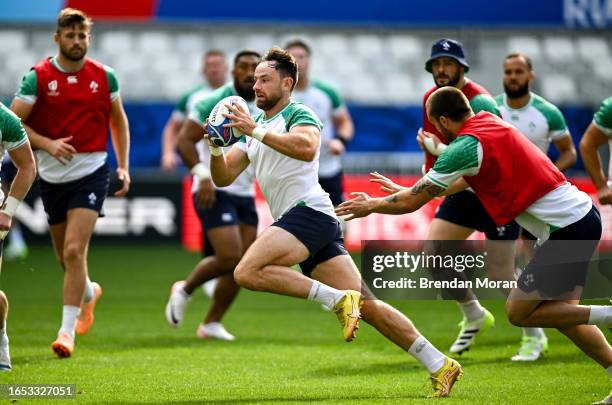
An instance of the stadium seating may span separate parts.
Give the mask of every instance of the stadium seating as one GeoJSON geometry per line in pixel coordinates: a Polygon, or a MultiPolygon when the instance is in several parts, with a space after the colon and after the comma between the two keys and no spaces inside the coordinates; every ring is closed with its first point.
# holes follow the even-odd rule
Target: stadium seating
{"type": "MultiPolygon", "coordinates": [[[[144,26],[130,25],[120,28],[100,24],[95,27],[91,56],[115,68],[122,85],[125,100],[148,100],[171,101],[200,81],[198,70],[204,50],[215,48],[225,50],[230,56],[244,47],[264,51],[273,44],[281,45],[293,38],[305,38],[313,48],[312,68],[316,76],[327,80],[338,87],[347,100],[367,104],[418,104],[424,91],[432,85],[431,76],[422,69],[432,41],[441,36],[456,37],[464,42],[471,67],[470,76],[496,93],[501,92],[502,61],[506,53],[520,51],[532,57],[537,76],[535,89],[554,102],[596,105],[603,98],[612,94],[612,59],[611,44],[603,34],[592,33],[548,34],[538,31],[531,34],[513,32],[487,31],[434,32],[425,30],[380,32],[347,28],[341,31],[309,29],[293,32],[260,29],[256,35],[243,27],[237,32],[230,27],[198,28],[166,26],[151,28],[144,26]]],[[[9,98],[14,92],[24,72],[38,59],[57,52],[50,32],[35,25],[30,31],[0,28],[0,97],[9,98]]]]}

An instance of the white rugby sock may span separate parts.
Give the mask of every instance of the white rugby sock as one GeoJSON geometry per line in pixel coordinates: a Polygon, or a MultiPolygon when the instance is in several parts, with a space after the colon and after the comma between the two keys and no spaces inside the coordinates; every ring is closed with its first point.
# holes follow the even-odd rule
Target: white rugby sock
{"type": "Polygon", "coordinates": [[[444,364],[446,356],[436,348],[423,336],[419,336],[410,347],[408,351],[409,353],[426,367],[431,374],[439,370],[444,364]]]}
{"type": "Polygon", "coordinates": [[[6,346],[8,346],[8,342],[9,342],[7,333],[6,324],[5,324],[3,328],[0,329],[0,348],[6,346]]]}
{"type": "Polygon", "coordinates": [[[61,333],[67,333],[74,338],[75,329],[77,316],[78,316],[80,309],[79,307],[67,305],[63,305],[63,314],[61,327],[59,331],[61,333]]]}
{"type": "Polygon", "coordinates": [[[473,300],[462,303],[457,302],[466,319],[469,321],[474,321],[480,318],[485,314],[485,310],[480,304],[478,300],[473,300]]]}
{"type": "Polygon", "coordinates": [[[316,301],[331,310],[336,304],[344,296],[344,292],[328,286],[317,281],[314,279],[308,296],[308,300],[316,301]]]}
{"type": "Polygon", "coordinates": [[[532,327],[526,327],[524,328],[523,329],[523,336],[528,337],[533,337],[541,339],[546,338],[546,336],[543,329],[542,328],[532,327]]]}
{"type": "Polygon", "coordinates": [[[606,305],[590,305],[590,312],[588,322],[588,324],[592,325],[596,325],[605,326],[612,324],[612,306],[606,305]]]}
{"type": "Polygon", "coordinates": [[[84,303],[86,303],[90,301],[94,298],[95,294],[93,284],[89,278],[89,276],[86,281],[85,291],[84,298],[84,303]]]}

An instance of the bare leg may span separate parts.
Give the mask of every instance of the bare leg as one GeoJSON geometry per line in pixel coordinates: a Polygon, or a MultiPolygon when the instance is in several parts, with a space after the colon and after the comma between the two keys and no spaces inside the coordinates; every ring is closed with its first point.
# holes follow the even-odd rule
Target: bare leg
{"type": "Polygon", "coordinates": [[[300,298],[307,298],[312,284],[312,280],[290,268],[294,264],[299,263],[307,259],[309,255],[307,248],[292,234],[277,226],[271,226],[264,231],[243,256],[234,273],[234,277],[239,285],[251,290],[268,292],[300,298]]]}
{"type": "MultiPolygon", "coordinates": [[[[440,241],[449,240],[466,240],[475,230],[471,228],[464,227],[442,219],[434,218],[430,226],[427,240],[436,240],[440,241]]],[[[462,303],[469,302],[477,299],[471,289],[467,289],[461,291],[455,290],[457,297],[456,301],[462,303]],[[464,298],[458,299],[459,295],[464,298]]],[[[453,298],[455,298],[455,294],[453,294],[453,298]]]]}
{"type": "Polygon", "coordinates": [[[200,286],[205,282],[212,279],[231,272],[239,262],[243,248],[240,231],[240,228],[236,225],[232,225],[213,228],[207,231],[207,236],[215,251],[215,255],[206,257],[201,260],[187,278],[184,289],[188,294],[192,294],[194,290],[200,286]]]}
{"type": "MultiPolygon", "coordinates": [[[[391,306],[366,294],[366,298],[361,311],[363,319],[375,328],[382,334],[398,346],[407,351],[415,340],[421,335],[408,318],[403,314],[391,306]]],[[[345,290],[349,289],[361,291],[361,280],[360,275],[352,259],[347,255],[341,255],[333,258],[323,263],[316,267],[312,274],[313,278],[336,289],[345,290]]]]}
{"type": "Polygon", "coordinates": [[[518,300],[518,298],[525,298],[526,294],[519,290],[513,290],[507,303],[506,308],[510,322],[518,326],[553,327],[558,329],[567,336],[587,355],[606,368],[612,365],[612,349],[600,330],[595,325],[587,325],[589,318],[590,310],[589,306],[578,305],[578,300],[558,301],[532,301],[518,300]]]}
{"type": "MultiPolygon", "coordinates": [[[[240,288],[234,280],[233,274],[227,274],[220,277],[219,282],[213,296],[212,303],[203,323],[220,322],[223,316],[228,310],[230,306],[235,299],[238,293],[240,288]]],[[[241,257],[254,241],[257,234],[257,230],[254,226],[240,225],[240,231],[243,249],[241,257]]]]}
{"type": "Polygon", "coordinates": [[[92,210],[80,208],[68,210],[62,254],[65,271],[63,295],[64,299],[64,305],[80,307],[83,299],[86,282],[88,276],[87,259],[89,242],[98,217],[98,213],[92,210]]]}

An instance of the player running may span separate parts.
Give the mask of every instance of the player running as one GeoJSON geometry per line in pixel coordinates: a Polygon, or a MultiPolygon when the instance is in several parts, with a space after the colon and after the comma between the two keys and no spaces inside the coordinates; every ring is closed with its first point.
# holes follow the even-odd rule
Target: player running
{"type": "Polygon", "coordinates": [[[432,395],[438,397],[448,396],[454,384],[463,372],[459,363],[445,356],[423,337],[405,316],[387,304],[359,292],[361,285],[360,274],[344,247],[340,225],[335,215],[331,201],[319,184],[317,178],[321,123],[314,113],[304,105],[290,99],[298,78],[296,61],[286,50],[275,47],[270,49],[256,69],[254,86],[257,106],[265,111],[254,119],[246,112],[229,105],[232,113],[227,115],[233,122],[229,126],[237,128],[247,136],[226,154],[211,145],[211,170],[213,181],[219,186],[229,186],[251,164],[254,168],[258,182],[276,221],[261,234],[245,254],[235,270],[234,277],[240,286],[253,290],[270,292],[315,301],[335,312],[342,326],[344,339],[349,342],[354,338],[361,316],[381,333],[421,362],[430,371],[434,391],[432,395]],[[295,264],[300,264],[302,274],[291,269],[295,264]]]}
{"type": "Polygon", "coordinates": [[[256,238],[258,219],[255,207],[253,177],[252,170],[245,171],[234,183],[226,187],[215,187],[210,174],[210,153],[202,137],[208,116],[218,102],[228,96],[239,95],[247,101],[252,114],[258,114],[262,112],[254,105],[255,95],[253,89],[255,69],[262,57],[259,53],[249,50],[243,50],[236,55],[232,73],[234,82],[226,84],[198,103],[181,129],[179,136],[178,147],[186,166],[190,169],[194,176],[193,183],[193,200],[210,248],[186,280],[174,283],[166,309],[166,317],[169,324],[176,327],[181,324],[187,305],[194,290],[205,282],[219,276],[219,283],[214,292],[212,304],[204,321],[198,326],[197,336],[201,338],[214,338],[224,340],[234,340],[234,336],[227,332],[221,323],[222,318],[237,295],[239,290],[232,273],[243,254],[256,238]]]}
{"type": "MultiPolygon", "coordinates": [[[[164,171],[171,171],[175,170],[178,163],[178,157],[176,153],[179,132],[185,121],[198,102],[207,97],[217,89],[225,84],[227,76],[228,70],[225,53],[220,50],[213,49],[206,52],[203,57],[202,74],[206,83],[201,83],[188,91],[181,97],[163,129],[162,138],[162,151],[161,166],[164,171]]],[[[218,281],[217,279],[212,279],[202,285],[203,291],[208,297],[212,298],[218,281]]],[[[205,234],[203,238],[202,253],[204,257],[214,254],[212,247],[205,234]]]]}
{"type": "MultiPolygon", "coordinates": [[[[486,237],[486,249],[490,254],[490,258],[496,258],[488,263],[487,272],[492,275],[498,273],[498,277],[504,279],[514,271],[514,240],[518,239],[519,227],[514,221],[496,225],[472,190],[466,190],[445,198],[436,213],[429,230],[427,240],[465,240],[475,231],[483,231],[486,237]]],[[[499,114],[496,102],[484,87],[464,76],[470,70],[465,58],[462,44],[452,39],[441,39],[433,44],[430,58],[425,65],[426,70],[432,74],[435,84],[425,95],[423,101],[423,128],[426,132],[438,135],[443,143],[447,142],[428,118],[425,112],[425,107],[431,94],[439,88],[445,86],[452,86],[462,91],[469,101],[471,107],[475,112],[484,111],[499,114]]],[[[454,295],[463,314],[459,334],[449,349],[450,353],[461,353],[469,349],[474,343],[477,335],[492,327],[495,321],[493,315],[481,305],[472,291],[468,289],[454,295]]],[[[425,171],[432,169],[440,152],[423,143],[424,135],[420,131],[418,140],[426,154],[425,171]]]]}
{"type": "Polygon", "coordinates": [[[457,189],[470,185],[497,225],[501,225],[515,218],[519,224],[539,238],[540,244],[532,261],[528,264],[510,293],[506,306],[509,319],[514,325],[525,327],[554,327],[567,336],[584,352],[607,370],[612,378],[612,348],[597,325],[612,328],[612,306],[578,305],[590,260],[597,247],[602,231],[601,219],[598,211],[589,197],[568,182],[564,176],[543,153],[515,128],[492,114],[485,112],[474,114],[465,95],[456,88],[444,87],[433,93],[427,102],[426,111],[429,119],[450,142],[441,154],[432,169],[412,187],[384,198],[372,198],[364,193],[353,193],[355,198],[340,205],[335,212],[348,220],[378,213],[396,215],[415,211],[450,187],[457,189]],[[559,244],[566,244],[566,249],[559,249],[559,244]]]}
{"type": "Polygon", "coordinates": [[[114,195],[118,197],[126,196],[130,186],[129,165],[129,128],[119,92],[118,80],[111,68],[86,57],[90,43],[92,20],[80,10],[65,8],[59,14],[54,39],[59,48],[58,55],[40,61],[24,77],[10,108],[22,119],[33,149],[36,149],[41,196],[48,219],[54,249],[60,264],[64,270],[63,309],[62,323],[56,339],[51,346],[58,357],[71,357],[75,343],[75,332],[80,335],[87,333],[93,322],[93,310],[102,293],[101,285],[89,279],[87,260],[89,242],[108,190],[109,182],[109,170],[107,164],[107,136],[109,128],[118,164],[116,173],[123,186],[114,195]]]}
{"type": "Polygon", "coordinates": [[[612,160],[610,158],[608,176],[607,182],[602,166],[601,159],[598,153],[599,148],[608,142],[612,151],[612,97],[608,97],[602,103],[599,109],[595,114],[592,122],[587,129],[580,143],[580,149],[585,167],[591,178],[597,190],[598,197],[600,204],[612,204],[612,160]]]}
{"type": "Polygon", "coordinates": [[[328,84],[323,81],[310,77],[310,64],[311,48],[304,42],[300,40],[293,40],[286,44],[285,49],[292,54],[298,64],[299,80],[292,94],[293,99],[304,104],[313,110],[322,122],[323,126],[321,133],[321,147],[319,159],[319,182],[324,190],[328,193],[334,206],[336,206],[345,200],[344,191],[341,155],[346,151],[346,145],[353,139],[354,127],[352,119],[344,102],[336,90],[328,84]]]}
{"type": "MultiPolygon", "coordinates": [[[[503,69],[503,79],[504,93],[495,97],[502,118],[514,126],[543,152],[547,154],[551,143],[558,149],[560,155],[554,164],[559,170],[563,171],[571,167],[576,161],[577,152],[561,111],[553,104],[531,91],[531,84],[535,77],[531,61],[528,56],[518,53],[512,53],[505,58],[503,69]]],[[[517,354],[510,359],[514,361],[536,361],[540,355],[548,350],[548,340],[542,328],[523,328],[523,335],[521,345],[517,354]]],[[[535,242],[536,238],[522,228],[521,235],[524,240],[535,242]]],[[[528,261],[534,255],[530,244],[523,249],[528,261]]]]}
{"type": "MultiPolygon", "coordinates": [[[[2,252],[5,237],[11,228],[13,218],[20,203],[26,196],[36,176],[36,165],[27,135],[18,117],[0,102],[0,154],[7,152],[16,169],[16,174],[8,189],[7,198],[0,190],[0,199],[2,203],[0,210],[0,272],[1,270],[2,252]]],[[[9,341],[7,330],[8,300],[4,292],[0,290],[0,371],[11,371],[12,367],[9,349],[9,341]]]]}

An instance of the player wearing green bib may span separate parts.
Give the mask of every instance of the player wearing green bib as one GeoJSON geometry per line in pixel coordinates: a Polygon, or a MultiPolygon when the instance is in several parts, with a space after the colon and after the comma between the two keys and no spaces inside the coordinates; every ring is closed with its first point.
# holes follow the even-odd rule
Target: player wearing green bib
{"type": "Polygon", "coordinates": [[[321,141],[321,122],[308,107],[290,99],[298,78],[296,60],[285,50],[275,47],[270,49],[255,71],[255,90],[257,106],[264,111],[255,120],[245,111],[229,105],[231,113],[227,115],[233,122],[227,126],[238,128],[245,135],[245,142],[239,142],[225,155],[222,150],[211,146],[211,171],[213,180],[217,186],[228,186],[250,165],[254,167],[257,180],[276,221],[261,234],[243,256],[235,270],[234,276],[238,284],[251,290],[264,291],[315,301],[335,312],[342,326],[344,339],[349,342],[354,338],[361,316],[386,337],[420,361],[430,371],[434,389],[433,396],[448,396],[454,384],[463,372],[459,363],[445,356],[421,335],[404,315],[387,304],[361,293],[361,278],[358,270],[344,247],[341,228],[330,199],[318,182],[318,158],[321,141]],[[294,271],[291,266],[300,264],[302,273],[294,271]]]}
{"type": "Polygon", "coordinates": [[[205,80],[205,83],[201,83],[183,94],[177,103],[163,130],[162,137],[162,146],[161,166],[163,170],[170,171],[175,169],[179,161],[176,152],[177,139],[180,128],[194,106],[201,100],[210,94],[216,89],[225,84],[228,70],[224,52],[217,50],[210,50],[204,53],[201,73],[205,80]]]}
{"type": "MultiPolygon", "coordinates": [[[[18,171],[10,187],[7,198],[0,190],[0,200],[2,204],[0,211],[0,266],[4,240],[11,227],[12,219],[20,202],[25,198],[36,175],[36,165],[27,135],[18,117],[0,102],[0,155],[4,155],[5,150],[18,171]]],[[[8,301],[6,295],[0,289],[0,371],[10,371],[12,367],[9,351],[9,341],[7,333],[6,322],[8,311],[8,301]]]]}
{"type": "Polygon", "coordinates": [[[607,181],[602,166],[601,159],[597,150],[607,142],[612,150],[612,97],[609,97],[601,103],[600,107],[594,116],[592,122],[587,129],[580,143],[580,149],[584,164],[597,190],[598,197],[600,204],[612,204],[612,159],[610,159],[608,170],[608,176],[607,181]]]}

